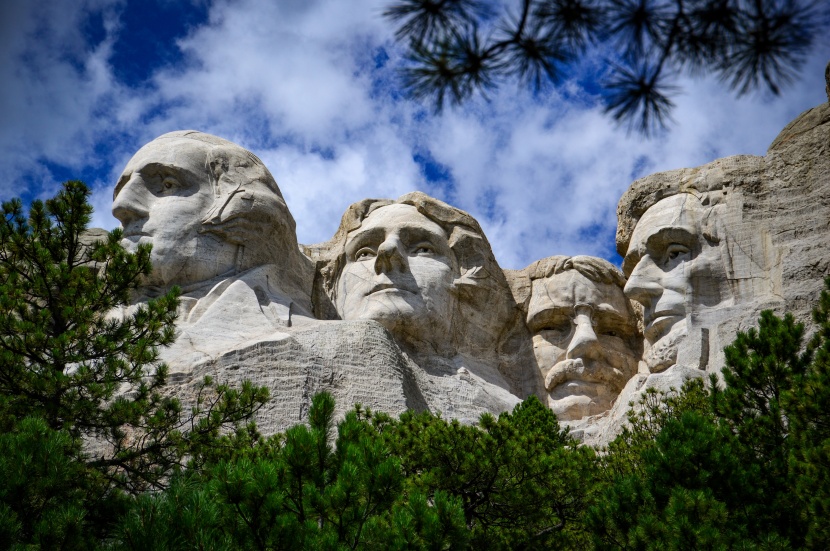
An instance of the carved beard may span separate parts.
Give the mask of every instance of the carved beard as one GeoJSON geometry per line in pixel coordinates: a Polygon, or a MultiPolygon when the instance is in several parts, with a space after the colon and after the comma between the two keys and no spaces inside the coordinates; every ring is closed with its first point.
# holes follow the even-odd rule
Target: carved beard
{"type": "Polygon", "coordinates": [[[686,338],[687,334],[686,320],[682,320],[674,325],[669,333],[655,343],[648,346],[644,354],[643,359],[650,373],[656,373],[661,372],[675,364],[677,360],[678,349],[682,340],[686,338]]]}

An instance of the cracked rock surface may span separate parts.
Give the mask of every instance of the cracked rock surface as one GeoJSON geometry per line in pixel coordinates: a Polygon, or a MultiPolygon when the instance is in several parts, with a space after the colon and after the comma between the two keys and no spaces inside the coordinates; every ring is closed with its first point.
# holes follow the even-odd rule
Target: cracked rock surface
{"type": "MultiPolygon", "coordinates": [[[[764,156],[739,155],[653,175],[635,181],[619,200],[616,245],[624,260],[621,268],[593,257],[552,255],[521,270],[501,270],[478,222],[466,212],[416,191],[394,200],[365,199],[349,206],[334,237],[324,244],[298,245],[293,218],[271,173],[254,154],[221,138],[193,131],[167,133],[146,145],[130,160],[116,187],[113,212],[124,228],[126,249],[152,243],[154,273],[144,281],[133,306],[109,315],[120,315],[176,284],[183,289],[177,341],[162,353],[170,368],[169,391],[190,403],[203,376],[235,385],[245,380],[268,387],[273,398],[257,415],[258,426],[268,435],[305,420],[312,396],[323,389],[334,395],[341,416],[356,403],[396,415],[408,409],[434,412],[473,424],[483,412],[499,414],[531,395],[539,396],[584,443],[602,445],[619,433],[630,405],[650,386],[663,390],[680,387],[685,379],[719,373],[724,364],[723,347],[733,341],[737,332],[754,326],[762,309],[793,313],[798,320],[809,323],[811,309],[830,271],[830,104],[823,104],[800,115],[779,133],[764,156]]],[[[102,238],[101,230],[90,230],[86,239],[102,238]]]]}

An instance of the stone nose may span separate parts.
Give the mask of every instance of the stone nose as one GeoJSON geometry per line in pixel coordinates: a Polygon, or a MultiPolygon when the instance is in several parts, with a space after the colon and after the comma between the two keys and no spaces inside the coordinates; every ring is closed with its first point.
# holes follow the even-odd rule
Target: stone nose
{"type": "Polygon", "coordinates": [[[379,245],[375,261],[375,274],[388,273],[395,270],[403,271],[407,266],[406,259],[400,240],[397,236],[389,236],[379,245]]]}
{"type": "Polygon", "coordinates": [[[123,228],[132,222],[146,218],[149,214],[150,208],[148,194],[145,188],[144,183],[139,175],[133,174],[127,182],[121,188],[118,192],[113,201],[112,212],[113,216],[120,221],[123,228]],[[144,193],[140,192],[144,189],[144,193]]]}
{"type": "Polygon", "coordinates": [[[566,353],[566,359],[599,359],[601,352],[601,348],[593,324],[593,311],[591,307],[586,305],[580,305],[575,308],[575,316],[573,322],[575,326],[573,336],[568,346],[566,353]]]}
{"type": "Polygon", "coordinates": [[[663,287],[661,283],[661,272],[649,255],[645,255],[640,260],[635,267],[630,275],[624,288],[624,293],[626,297],[640,303],[647,309],[659,299],[663,291],[663,287]]]}

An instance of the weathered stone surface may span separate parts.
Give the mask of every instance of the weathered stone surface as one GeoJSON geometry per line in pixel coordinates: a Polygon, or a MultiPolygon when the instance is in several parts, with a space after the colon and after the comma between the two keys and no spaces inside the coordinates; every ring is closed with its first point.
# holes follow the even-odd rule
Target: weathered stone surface
{"type": "Polygon", "coordinates": [[[314,311],[318,316],[348,320],[374,319],[386,327],[398,343],[424,372],[433,376],[431,385],[440,396],[455,391],[440,388],[442,380],[451,381],[458,375],[480,382],[494,396],[501,396],[505,390],[519,399],[541,392],[541,377],[534,367],[529,335],[506,280],[478,223],[464,212],[417,191],[395,200],[367,200],[351,205],[343,216],[339,229],[330,242],[306,248],[311,257],[318,259],[318,275],[313,294],[314,311]]]}
{"type": "Polygon", "coordinates": [[[202,360],[190,369],[171,374],[171,384],[186,403],[195,399],[195,392],[204,377],[209,375],[219,382],[239,383],[245,379],[269,389],[272,398],[256,416],[257,424],[265,434],[275,433],[305,420],[313,395],[324,390],[330,392],[337,400],[338,415],[342,415],[357,402],[393,414],[399,414],[407,409],[424,410],[426,405],[419,399],[410,364],[384,329],[374,322],[317,322],[313,326],[290,334],[276,335],[259,341],[231,348],[214,358],[202,360]]]}
{"type": "Polygon", "coordinates": [[[722,349],[734,339],[736,333],[754,326],[762,309],[772,309],[778,313],[791,312],[801,321],[808,322],[812,307],[821,290],[823,278],[830,273],[830,105],[825,104],[802,114],[779,134],[764,157],[738,156],[718,160],[694,169],[684,169],[651,175],[635,182],[619,202],[617,248],[624,257],[623,270],[627,277],[626,295],[642,304],[644,311],[644,354],[638,376],[628,383],[594,441],[606,442],[619,430],[630,401],[636,401],[647,386],[662,389],[679,388],[685,379],[719,373],[724,364],[722,349]]]}
{"type": "MultiPolygon", "coordinates": [[[[270,389],[273,398],[256,418],[265,433],[273,433],[305,419],[312,395],[324,389],[335,395],[340,415],[357,403],[396,415],[409,408],[474,422],[482,412],[504,412],[529,395],[538,395],[586,444],[605,444],[619,432],[630,406],[648,387],[679,388],[685,379],[719,373],[724,363],[722,348],[741,330],[754,326],[762,309],[791,312],[805,322],[830,270],[830,104],[803,113],[779,134],[764,157],[734,156],[700,166],[655,174],[635,181],[619,202],[617,248],[624,260],[622,272],[600,258],[553,256],[516,271],[501,269],[479,224],[467,213],[416,191],[394,200],[367,199],[349,206],[335,235],[327,243],[305,246],[297,244],[294,221],[271,174],[253,154],[220,138],[192,131],[168,133],[143,147],[129,162],[115,190],[113,213],[123,223],[125,248],[152,243],[155,271],[143,283],[135,305],[178,284],[183,290],[176,343],[162,353],[171,368],[170,391],[190,403],[203,376],[235,384],[247,379],[270,389]]],[[[103,237],[92,230],[85,240],[103,237]]]]}
{"type": "Polygon", "coordinates": [[[526,322],[532,335],[534,355],[545,381],[548,403],[561,421],[583,421],[609,410],[628,380],[636,374],[641,345],[635,308],[623,294],[624,278],[621,272],[606,260],[584,256],[555,256],[535,262],[521,271],[505,271],[517,302],[526,316],[526,322]]]}

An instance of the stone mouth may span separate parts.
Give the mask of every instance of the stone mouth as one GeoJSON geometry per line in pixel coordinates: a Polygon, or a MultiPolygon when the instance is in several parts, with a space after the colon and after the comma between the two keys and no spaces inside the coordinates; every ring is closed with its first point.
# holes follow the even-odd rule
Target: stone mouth
{"type": "Polygon", "coordinates": [[[412,294],[412,292],[406,289],[402,289],[398,287],[391,283],[383,283],[373,286],[366,295],[368,295],[400,292],[401,293],[407,293],[412,294]]]}
{"type": "Polygon", "coordinates": [[[545,379],[545,386],[548,391],[553,391],[559,388],[570,388],[575,391],[582,385],[592,388],[598,386],[621,387],[625,382],[623,372],[600,360],[576,358],[559,361],[548,373],[545,379]]]}
{"type": "Polygon", "coordinates": [[[124,229],[123,234],[123,238],[133,238],[148,237],[152,237],[149,233],[142,231],[138,231],[124,229]]]}
{"type": "Polygon", "coordinates": [[[644,334],[647,341],[654,342],[668,333],[673,325],[686,318],[684,314],[673,312],[661,312],[656,314],[652,319],[646,319],[644,334]]]}
{"type": "Polygon", "coordinates": [[[557,386],[555,390],[557,391],[551,394],[563,398],[569,396],[582,396],[595,397],[598,393],[598,389],[604,386],[601,382],[589,381],[578,379],[570,379],[557,386]]]}

